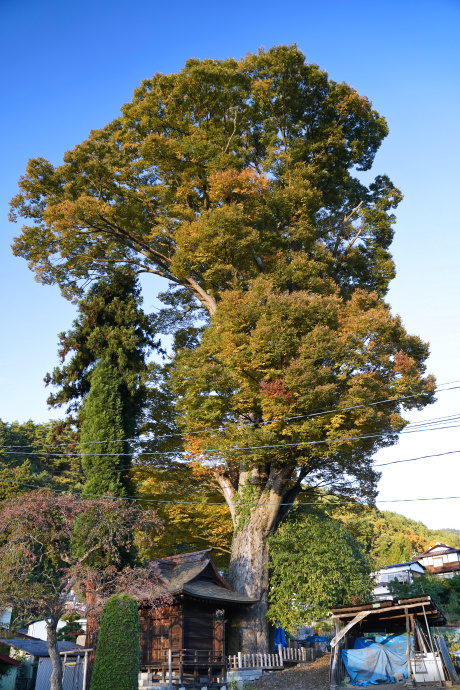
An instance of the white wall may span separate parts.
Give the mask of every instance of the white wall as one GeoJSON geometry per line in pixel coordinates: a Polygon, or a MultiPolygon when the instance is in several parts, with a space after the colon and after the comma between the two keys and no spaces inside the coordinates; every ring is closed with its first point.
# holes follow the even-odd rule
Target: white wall
{"type": "MultiPolygon", "coordinates": [[[[28,635],[46,641],[47,636],[46,633],[46,622],[47,621],[43,620],[32,622],[28,627],[28,635]]],[[[86,619],[79,619],[78,621],[85,632],[86,629],[86,619]]],[[[57,630],[59,630],[66,625],[66,621],[59,620],[57,627],[57,630]]]]}

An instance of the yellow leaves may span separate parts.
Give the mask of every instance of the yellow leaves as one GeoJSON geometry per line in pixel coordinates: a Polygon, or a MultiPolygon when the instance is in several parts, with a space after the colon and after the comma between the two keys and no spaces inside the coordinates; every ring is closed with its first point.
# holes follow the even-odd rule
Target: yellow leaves
{"type": "Polygon", "coordinates": [[[266,196],[269,190],[270,182],[263,173],[259,174],[253,169],[247,168],[239,171],[232,168],[214,173],[209,176],[210,192],[210,199],[215,202],[222,202],[229,203],[239,201],[245,202],[251,200],[253,201],[261,197],[266,196]]]}
{"type": "Polygon", "coordinates": [[[159,501],[155,506],[159,515],[164,522],[166,528],[152,537],[154,544],[153,549],[143,554],[146,557],[159,557],[173,554],[182,551],[192,551],[212,547],[216,549],[213,559],[222,567],[227,565],[233,531],[233,527],[228,507],[213,483],[212,469],[197,462],[192,462],[162,470],[153,469],[147,471],[150,475],[138,484],[138,495],[150,500],[155,499],[159,501]]]}

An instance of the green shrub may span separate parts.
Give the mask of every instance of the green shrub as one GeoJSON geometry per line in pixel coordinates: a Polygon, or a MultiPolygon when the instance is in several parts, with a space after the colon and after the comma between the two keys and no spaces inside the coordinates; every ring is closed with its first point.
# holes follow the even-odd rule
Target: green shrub
{"type": "Polygon", "coordinates": [[[103,608],[97,646],[95,663],[91,683],[91,690],[138,690],[139,660],[140,656],[139,641],[139,618],[137,602],[130,596],[123,594],[110,598],[103,608]]]}

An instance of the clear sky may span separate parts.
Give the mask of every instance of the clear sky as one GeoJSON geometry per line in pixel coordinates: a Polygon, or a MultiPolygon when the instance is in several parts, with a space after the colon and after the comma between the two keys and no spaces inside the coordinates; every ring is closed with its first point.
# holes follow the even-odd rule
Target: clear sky
{"type": "MultiPolygon", "coordinates": [[[[460,242],[459,227],[460,95],[460,0],[387,0],[308,0],[211,2],[98,0],[0,0],[1,141],[0,230],[2,315],[0,334],[0,419],[44,421],[57,415],[47,409],[43,376],[56,365],[57,333],[70,327],[76,309],[61,297],[57,288],[37,284],[25,261],[11,256],[10,239],[21,230],[6,220],[8,200],[17,192],[17,181],[30,157],[43,156],[58,165],[64,152],[83,140],[91,129],[99,128],[117,116],[139,82],[157,72],[177,72],[189,57],[214,58],[238,57],[264,46],[296,42],[309,61],[317,63],[336,81],[346,81],[372,100],[375,108],[386,117],[391,131],[377,156],[372,173],[387,173],[406,196],[399,208],[393,251],[398,272],[388,297],[395,313],[400,313],[407,328],[431,343],[429,369],[441,383],[460,380],[459,271],[460,242]]],[[[384,467],[379,499],[383,500],[460,495],[460,453],[384,467]]],[[[377,455],[376,463],[460,450],[459,430],[452,421],[451,428],[404,435],[398,445],[377,455]]],[[[460,527],[460,500],[378,504],[425,522],[429,527],[460,527]]],[[[460,388],[440,393],[436,404],[410,418],[416,421],[460,413],[460,388]]],[[[151,278],[145,279],[145,309],[150,310],[158,284],[151,278]]]]}

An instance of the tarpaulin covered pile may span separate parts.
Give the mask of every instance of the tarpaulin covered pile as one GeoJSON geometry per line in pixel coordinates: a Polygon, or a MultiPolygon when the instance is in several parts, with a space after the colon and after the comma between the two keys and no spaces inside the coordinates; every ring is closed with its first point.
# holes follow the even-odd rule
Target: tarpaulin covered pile
{"type": "Polygon", "coordinates": [[[407,680],[407,663],[406,656],[407,638],[405,634],[396,636],[377,637],[373,640],[368,638],[357,638],[353,650],[342,649],[342,658],[353,685],[358,686],[376,685],[380,682],[395,683],[395,673],[401,673],[407,680]]]}

